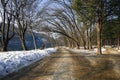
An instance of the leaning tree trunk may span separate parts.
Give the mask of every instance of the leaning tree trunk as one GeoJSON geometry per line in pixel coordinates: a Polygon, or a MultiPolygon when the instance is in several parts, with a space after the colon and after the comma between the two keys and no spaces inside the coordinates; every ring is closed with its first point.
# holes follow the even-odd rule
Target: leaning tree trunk
{"type": "Polygon", "coordinates": [[[32,30],[31,21],[29,24],[30,30],[31,28],[30,32],[32,36],[34,45],[34,49],[37,49],[36,39],[33,31],[32,30]]]}
{"type": "Polygon", "coordinates": [[[20,39],[23,50],[27,50],[27,47],[25,42],[25,38],[24,37],[20,37],[20,39]]]}
{"type": "Polygon", "coordinates": [[[35,36],[33,32],[31,32],[33,39],[34,45],[34,49],[37,49],[36,39],[35,36]]]}

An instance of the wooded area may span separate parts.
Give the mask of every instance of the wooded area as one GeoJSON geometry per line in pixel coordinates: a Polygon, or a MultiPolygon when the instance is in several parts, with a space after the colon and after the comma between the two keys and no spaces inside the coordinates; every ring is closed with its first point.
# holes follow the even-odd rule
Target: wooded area
{"type": "Polygon", "coordinates": [[[119,6],[120,0],[1,0],[0,12],[1,13],[0,15],[2,19],[2,21],[0,29],[1,40],[0,40],[2,47],[2,51],[7,51],[7,47],[9,42],[15,35],[19,36],[22,45],[22,49],[27,50],[27,49],[25,41],[25,35],[28,31],[32,34],[34,41],[34,48],[37,49],[36,45],[36,41],[34,35],[34,30],[39,32],[43,31],[49,34],[55,34],[49,37],[53,37],[56,35],[59,37],[54,39],[55,45],[53,46],[67,46],[73,48],[77,47],[78,49],[82,47],[84,47],[84,49],[91,49],[95,47],[99,48],[98,49],[98,54],[102,54],[101,49],[101,47],[103,47],[107,45],[113,47],[117,47],[119,50],[120,44],[120,4],[119,6]]]}

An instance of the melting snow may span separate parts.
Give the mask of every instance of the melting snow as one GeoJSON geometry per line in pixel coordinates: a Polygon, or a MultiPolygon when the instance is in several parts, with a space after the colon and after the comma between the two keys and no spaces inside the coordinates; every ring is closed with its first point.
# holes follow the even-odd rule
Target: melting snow
{"type": "Polygon", "coordinates": [[[56,51],[56,48],[46,48],[48,49],[41,50],[37,50],[23,51],[14,51],[4,52],[0,52],[0,78],[4,76],[9,74],[10,73],[15,72],[13,71],[17,71],[23,67],[27,66],[34,62],[39,60],[48,55],[56,51]]]}
{"type": "MultiPolygon", "coordinates": [[[[88,55],[98,55],[96,54],[97,52],[97,48],[95,48],[91,50],[78,49],[69,49],[72,51],[76,53],[91,53],[88,55]]],[[[105,48],[102,48],[102,49],[103,54],[106,50],[105,48]]]]}

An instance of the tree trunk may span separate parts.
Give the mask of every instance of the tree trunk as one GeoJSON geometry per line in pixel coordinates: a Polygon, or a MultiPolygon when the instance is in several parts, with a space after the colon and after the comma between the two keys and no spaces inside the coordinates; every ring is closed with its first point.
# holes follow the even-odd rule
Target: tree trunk
{"type": "Polygon", "coordinates": [[[4,6],[4,10],[3,21],[1,29],[2,29],[1,34],[2,32],[2,41],[1,39],[2,43],[2,51],[6,51],[7,50],[5,44],[5,24],[6,12],[5,14],[6,10],[4,6]]]}
{"type": "Polygon", "coordinates": [[[86,49],[86,43],[84,39],[83,38],[82,36],[81,38],[81,42],[80,42],[84,49],[86,49]]]}
{"type": "Polygon", "coordinates": [[[89,49],[89,37],[88,30],[87,28],[86,39],[87,49],[89,49]]]}
{"type": "Polygon", "coordinates": [[[24,37],[20,37],[20,39],[23,50],[27,50],[27,48],[24,37]]]}
{"type": "Polygon", "coordinates": [[[67,47],[72,47],[72,44],[69,44],[72,42],[68,39],[66,39],[66,43],[67,47]]]}
{"type": "Polygon", "coordinates": [[[92,33],[91,35],[92,31],[91,33],[91,28],[90,26],[89,38],[89,49],[92,49],[92,35],[91,37],[92,33]]]}
{"type": "Polygon", "coordinates": [[[120,49],[119,46],[120,48],[120,38],[118,38],[117,41],[118,49],[120,49]]]}
{"type": "Polygon", "coordinates": [[[101,47],[101,33],[102,21],[102,17],[100,16],[98,20],[97,31],[97,45],[98,51],[97,52],[98,54],[102,54],[101,47]]]}
{"type": "Polygon", "coordinates": [[[80,46],[78,41],[77,44],[77,49],[80,49],[80,46]]]}
{"type": "Polygon", "coordinates": [[[2,49],[3,53],[5,51],[7,51],[7,45],[9,44],[5,43],[2,43],[2,49]]]}
{"type": "Polygon", "coordinates": [[[85,50],[86,48],[86,43],[83,39],[83,46],[85,50]]]}
{"type": "Polygon", "coordinates": [[[37,46],[35,36],[33,32],[31,32],[33,39],[34,45],[34,49],[37,49],[37,46]]]}

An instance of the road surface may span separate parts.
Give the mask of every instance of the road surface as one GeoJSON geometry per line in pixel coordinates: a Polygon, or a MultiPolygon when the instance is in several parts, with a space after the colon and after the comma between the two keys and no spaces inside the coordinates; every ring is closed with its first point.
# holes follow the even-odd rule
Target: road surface
{"type": "Polygon", "coordinates": [[[94,55],[92,56],[88,53],[79,53],[79,54],[69,50],[65,49],[59,49],[56,53],[52,54],[49,56],[48,56],[42,60],[39,61],[30,66],[30,70],[29,67],[24,69],[20,72],[13,75],[11,75],[4,79],[2,80],[120,80],[120,55],[94,55]]]}

